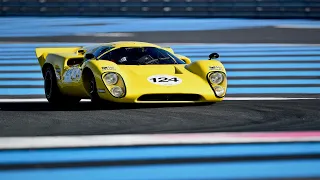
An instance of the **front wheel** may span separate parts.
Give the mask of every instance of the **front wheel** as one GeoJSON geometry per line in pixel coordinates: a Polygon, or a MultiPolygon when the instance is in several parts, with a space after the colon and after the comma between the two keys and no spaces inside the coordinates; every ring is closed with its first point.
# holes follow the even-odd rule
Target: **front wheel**
{"type": "Polygon", "coordinates": [[[48,66],[44,71],[44,84],[45,94],[47,99],[50,104],[57,105],[63,105],[78,104],[81,99],[76,97],[72,97],[64,95],[61,93],[57,84],[57,81],[54,70],[52,67],[48,66]]]}
{"type": "Polygon", "coordinates": [[[93,74],[91,74],[88,85],[89,85],[89,92],[91,100],[92,103],[96,105],[98,105],[104,103],[104,102],[100,97],[98,94],[95,78],[93,74]]]}

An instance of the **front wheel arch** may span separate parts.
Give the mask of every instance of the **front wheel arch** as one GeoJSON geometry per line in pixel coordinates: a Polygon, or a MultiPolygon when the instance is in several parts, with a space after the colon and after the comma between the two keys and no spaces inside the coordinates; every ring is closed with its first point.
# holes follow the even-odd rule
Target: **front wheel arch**
{"type": "Polygon", "coordinates": [[[83,70],[82,74],[82,78],[84,87],[87,93],[90,95],[90,82],[91,78],[95,77],[94,76],[94,75],[91,69],[87,67],[83,70]]]}

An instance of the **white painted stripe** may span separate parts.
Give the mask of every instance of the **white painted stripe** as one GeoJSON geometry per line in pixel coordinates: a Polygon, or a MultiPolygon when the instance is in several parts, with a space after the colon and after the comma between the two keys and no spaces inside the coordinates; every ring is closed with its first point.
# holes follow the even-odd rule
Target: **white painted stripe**
{"type": "MultiPolygon", "coordinates": [[[[277,97],[227,97],[223,100],[230,101],[242,101],[246,100],[251,101],[258,100],[256,101],[263,100],[307,100],[320,99],[320,97],[301,98],[295,98],[277,97]]],[[[28,99],[0,99],[0,103],[8,103],[25,102],[47,102],[47,99],[43,98],[32,98],[28,99]]],[[[82,99],[81,102],[90,102],[90,99],[82,99]]]]}
{"type": "Polygon", "coordinates": [[[196,133],[174,134],[158,134],[120,135],[105,135],[83,136],[68,136],[24,137],[8,137],[0,138],[0,149],[11,149],[34,148],[48,148],[71,147],[81,147],[104,146],[124,146],[147,145],[159,145],[182,144],[206,144],[229,143],[255,143],[278,142],[299,142],[320,141],[320,137],[319,132],[308,135],[304,135],[303,131],[301,136],[297,135],[298,133],[290,135],[283,135],[284,131],[279,133],[196,133]]]}

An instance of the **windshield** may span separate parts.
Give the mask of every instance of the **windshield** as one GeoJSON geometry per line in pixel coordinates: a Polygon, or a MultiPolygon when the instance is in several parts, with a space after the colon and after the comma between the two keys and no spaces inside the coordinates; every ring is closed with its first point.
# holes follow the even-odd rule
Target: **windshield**
{"type": "Polygon", "coordinates": [[[153,47],[124,47],[122,48],[116,49],[104,55],[100,58],[98,59],[105,60],[109,60],[114,62],[118,64],[133,65],[138,65],[159,64],[185,64],[185,62],[176,57],[171,53],[165,50],[159,48],[153,47]]]}

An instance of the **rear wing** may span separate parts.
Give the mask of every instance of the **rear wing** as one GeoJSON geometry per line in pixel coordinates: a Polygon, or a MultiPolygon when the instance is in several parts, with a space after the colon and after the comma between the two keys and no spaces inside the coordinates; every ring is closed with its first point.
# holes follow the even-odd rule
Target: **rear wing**
{"type": "Polygon", "coordinates": [[[48,54],[63,53],[75,53],[81,48],[83,47],[79,46],[77,47],[52,47],[40,48],[40,47],[35,49],[36,55],[37,58],[40,66],[42,67],[46,61],[46,56],[47,58],[48,54]]]}

